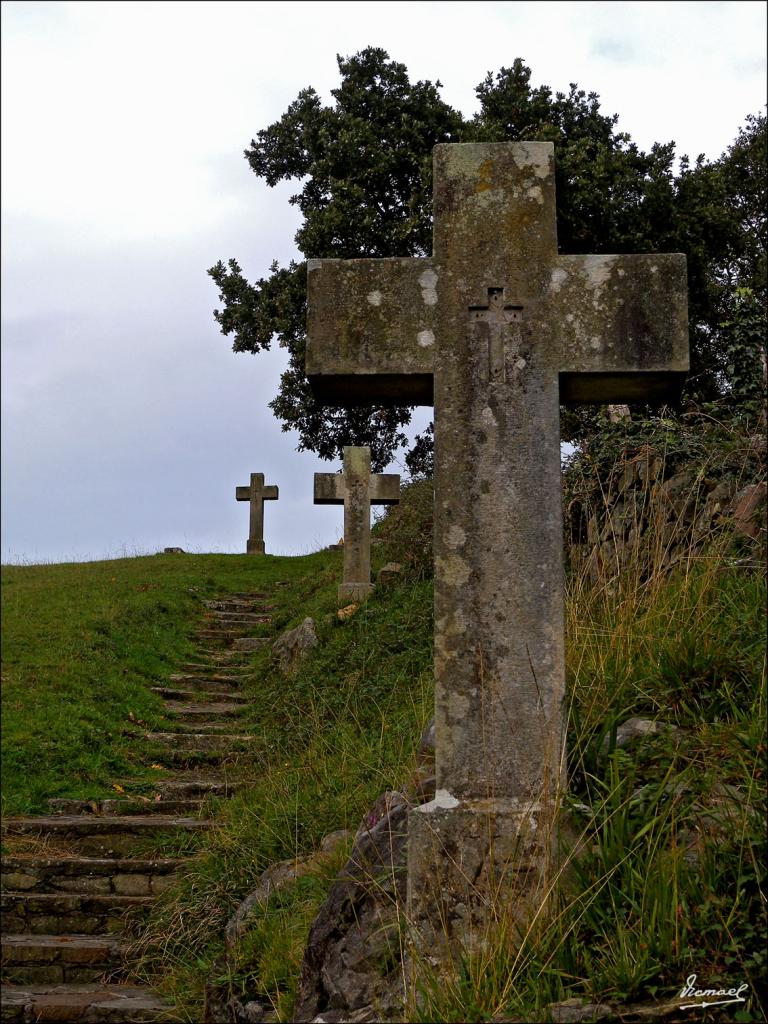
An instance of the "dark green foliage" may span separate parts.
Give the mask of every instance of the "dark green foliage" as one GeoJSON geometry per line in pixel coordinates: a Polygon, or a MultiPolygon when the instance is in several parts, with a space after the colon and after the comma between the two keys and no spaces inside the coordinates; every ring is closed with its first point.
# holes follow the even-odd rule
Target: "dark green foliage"
{"type": "MultiPolygon", "coordinates": [[[[375,47],[338,60],[342,84],[332,92],[335,104],[324,107],[313,88],[303,89],[280,120],[259,132],[245,155],[255,173],[270,185],[295,179],[303,184],[291,200],[304,217],[295,241],[306,258],[425,255],[431,251],[431,149],[439,141],[551,140],[555,145],[559,244],[563,253],[683,252],[688,257],[692,367],[687,396],[705,402],[728,394],[737,403],[756,386],[754,351],[763,331],[766,276],[766,131],[764,115],[749,116],[733,145],[714,164],[684,156],[675,170],[675,142],[656,143],[646,154],[617,126],[618,116],[601,113],[598,95],[571,85],[567,94],[531,85],[531,72],[519,58],[477,86],[478,113],[468,121],[439,98],[439,82],[410,82],[406,68],[375,47]],[[754,301],[748,310],[738,288],[750,289],[754,301]]],[[[317,406],[304,376],[305,264],[271,265],[270,276],[249,285],[235,259],[226,266],[221,261],[208,271],[218,287],[223,308],[215,313],[224,335],[234,335],[233,350],[258,353],[276,338],[289,351],[289,364],[271,407],[285,430],[297,429],[300,449],[312,449],[325,458],[336,457],[344,444],[371,444],[375,468],[381,468],[406,441],[402,428],[411,420],[409,408],[348,410],[317,406]]],[[[597,427],[594,413],[584,407],[563,418],[564,437],[576,440],[591,436],[597,427]]],[[[413,474],[429,473],[432,437],[427,431],[405,457],[413,474]]]]}
{"type": "Polygon", "coordinates": [[[375,537],[383,543],[383,551],[388,559],[403,564],[409,577],[431,578],[433,574],[433,559],[432,554],[434,489],[431,479],[423,479],[405,484],[401,489],[401,499],[399,505],[391,507],[376,525],[375,537]]]}
{"type": "MultiPolygon", "coordinates": [[[[323,107],[313,88],[303,89],[281,119],[259,133],[245,154],[253,171],[271,186],[282,180],[305,179],[302,189],[290,201],[301,209],[304,219],[295,241],[306,257],[371,257],[423,255],[431,251],[431,148],[437,143],[456,139],[463,118],[439,99],[439,83],[410,83],[405,66],[389,60],[385,51],[372,48],[338,62],[343,84],[332,92],[335,107],[323,107]]],[[[269,277],[249,286],[235,260],[230,260],[227,268],[220,262],[208,272],[219,288],[224,309],[214,314],[224,334],[234,333],[234,350],[256,352],[269,347],[274,336],[289,350],[289,368],[282,376],[279,394],[270,405],[285,428],[299,431],[299,450],[310,449],[327,458],[334,458],[345,444],[371,445],[374,469],[383,468],[406,439],[400,428],[411,420],[408,408],[346,410],[319,406],[310,393],[304,373],[306,297],[304,264],[272,265],[269,277]]]]}

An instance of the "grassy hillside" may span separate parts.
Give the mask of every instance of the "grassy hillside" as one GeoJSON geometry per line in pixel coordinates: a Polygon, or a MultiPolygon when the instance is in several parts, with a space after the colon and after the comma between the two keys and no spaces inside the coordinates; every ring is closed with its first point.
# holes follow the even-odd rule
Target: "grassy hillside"
{"type": "MultiPolygon", "coordinates": [[[[199,1020],[205,978],[220,968],[224,923],[270,863],[311,853],[332,830],[354,828],[384,789],[400,788],[414,770],[416,744],[431,710],[431,582],[426,571],[424,493],[415,487],[384,531],[390,546],[375,549],[379,561],[394,553],[412,568],[398,584],[381,591],[344,623],[335,616],[340,553],[331,551],[294,559],[235,556],[165,556],[76,565],[4,570],[4,799],[13,810],[41,809],[47,795],[97,796],[128,779],[152,781],[151,751],[142,749],[135,718],[155,725],[161,709],[148,690],[192,650],[185,636],[199,610],[197,599],[231,591],[262,589],[274,596],[278,631],[310,615],[318,621],[320,644],[292,681],[280,676],[264,651],[253,655],[252,713],[261,738],[243,767],[253,786],[218,808],[220,826],[188,875],[162,899],[138,948],[141,970],[172,993],[192,1021],[199,1020]]],[[[574,996],[637,1002],[674,996],[692,971],[709,982],[749,983],[753,999],[738,1019],[765,1019],[759,998],[765,998],[765,604],[763,576],[715,549],[661,574],[598,580],[574,575],[568,582],[568,653],[570,816],[586,842],[546,929],[518,946],[503,937],[482,964],[469,960],[456,982],[433,987],[409,1020],[486,1020],[501,1013],[540,1021],[549,1002],[574,996]],[[617,748],[616,727],[632,715],[661,720],[678,729],[617,748]]],[[[347,851],[348,842],[331,862],[286,889],[252,925],[225,980],[237,995],[270,999],[283,1020],[289,1020],[306,931],[347,851]]]]}

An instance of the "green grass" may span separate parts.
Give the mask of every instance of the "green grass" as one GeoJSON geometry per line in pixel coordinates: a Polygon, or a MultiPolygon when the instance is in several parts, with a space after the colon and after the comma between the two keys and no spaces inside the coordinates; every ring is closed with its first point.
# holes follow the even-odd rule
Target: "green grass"
{"type": "MultiPolygon", "coordinates": [[[[259,741],[238,767],[251,785],[231,800],[215,803],[218,825],[178,885],[161,897],[134,949],[136,971],[164,987],[190,1021],[199,1020],[205,982],[210,976],[240,998],[271,1000],[282,1020],[290,1019],[306,934],[350,845],[344,844],[332,860],[281,891],[253,920],[228,963],[223,962],[223,928],[235,908],[275,861],[305,858],[335,829],[354,830],[382,790],[402,788],[415,769],[415,746],[432,706],[432,590],[423,559],[401,557],[414,568],[410,576],[372,598],[343,624],[335,616],[341,553],[324,552],[296,559],[237,556],[165,556],[80,565],[14,568],[4,570],[4,797],[10,810],[43,810],[46,796],[98,796],[127,778],[151,780],[151,753],[136,742],[131,714],[155,726],[162,709],[148,689],[193,653],[187,635],[200,612],[199,598],[245,589],[271,592],[277,633],[312,615],[321,642],[292,680],[279,675],[266,650],[253,655],[250,721],[259,741]]],[[[764,1020],[766,897],[765,866],[765,588],[762,576],[715,550],[667,572],[615,580],[570,579],[568,599],[569,829],[579,840],[548,913],[522,940],[511,925],[499,928],[483,958],[467,957],[454,976],[433,978],[425,968],[408,1020],[489,1021],[496,1014],[543,1021],[549,1002],[573,997],[634,1002],[671,999],[694,970],[706,983],[750,983],[751,1001],[736,1020],[764,1020]],[[649,737],[626,749],[615,749],[616,726],[633,714],[663,720],[680,730],[674,737],[649,737]]],[[[378,559],[397,554],[397,527],[389,523],[390,549],[376,548],[378,559]]],[[[426,536],[417,515],[408,534],[422,551],[426,536]]]]}
{"type": "MultiPolygon", "coordinates": [[[[2,796],[4,813],[44,812],[48,797],[96,798],[114,793],[112,785],[130,779],[152,781],[152,750],[141,738],[147,726],[162,728],[163,703],[149,688],[167,679],[179,663],[192,657],[194,647],[188,635],[201,616],[200,598],[232,591],[272,590],[274,581],[311,578],[339,557],[328,553],[292,559],[215,555],[152,556],[100,562],[22,567],[5,566],[2,573],[2,796]]],[[[283,589],[274,591],[280,603],[283,589]]]]}

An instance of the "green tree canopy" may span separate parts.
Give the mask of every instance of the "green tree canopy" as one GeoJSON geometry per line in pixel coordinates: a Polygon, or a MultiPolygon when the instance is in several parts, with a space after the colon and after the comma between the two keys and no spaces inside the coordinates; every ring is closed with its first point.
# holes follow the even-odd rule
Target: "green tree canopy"
{"type": "MultiPolygon", "coordinates": [[[[431,252],[432,147],[444,141],[552,140],[555,147],[559,247],[562,253],[684,252],[688,256],[692,366],[688,396],[708,401],[734,392],[740,381],[734,367],[732,330],[748,295],[751,309],[764,301],[766,264],[765,116],[750,116],[724,157],[713,163],[684,156],[675,170],[675,142],[655,143],[646,154],[617,126],[618,116],[601,113],[598,95],[571,85],[568,94],[530,85],[531,72],[519,58],[477,86],[478,112],[468,120],[440,99],[440,81],[410,83],[406,68],[380,49],[370,47],[350,58],[337,57],[341,81],[330,106],[324,106],[313,88],[304,88],[278,121],[259,131],[244,154],[254,172],[272,186],[283,180],[296,180],[300,187],[290,200],[303,214],[295,244],[306,258],[347,258],[425,255],[431,252]]],[[[235,258],[210,268],[223,307],[214,313],[224,335],[234,335],[233,351],[258,353],[277,341],[288,350],[289,362],[271,407],[284,429],[297,429],[300,450],[313,450],[326,459],[336,457],[344,444],[369,444],[376,469],[382,468],[407,441],[403,430],[412,415],[408,407],[346,409],[317,405],[305,378],[306,264],[271,265],[269,276],[249,284],[235,258]]],[[[592,430],[592,416],[576,412],[563,421],[568,435],[576,440],[592,430]]],[[[429,433],[420,437],[409,454],[412,469],[424,465],[432,443],[429,433]]],[[[739,373],[749,373],[750,355],[741,354],[739,373]]]]}

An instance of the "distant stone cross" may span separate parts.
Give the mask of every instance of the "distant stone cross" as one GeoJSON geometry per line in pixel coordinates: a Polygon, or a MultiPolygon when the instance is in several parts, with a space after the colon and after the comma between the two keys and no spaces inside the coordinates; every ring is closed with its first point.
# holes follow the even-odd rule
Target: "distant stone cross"
{"type": "Polygon", "coordinates": [[[436,799],[411,812],[409,820],[409,916],[415,941],[429,955],[448,945],[478,943],[493,924],[494,891],[507,891],[506,906],[530,907],[546,875],[551,821],[564,780],[564,584],[559,433],[559,403],[659,401],[675,395],[688,367],[686,262],[683,255],[557,255],[554,156],[550,143],[439,144],[434,151],[434,253],[431,258],[314,260],[308,262],[308,334],[306,370],[316,395],[330,404],[435,404],[435,627],[436,799]]]}
{"type": "Polygon", "coordinates": [[[344,504],[344,559],[343,580],[338,589],[339,600],[359,601],[368,596],[372,589],[370,551],[371,544],[370,525],[370,504],[391,505],[399,502],[400,477],[396,474],[371,474],[371,460],[370,447],[349,447],[343,448],[343,474],[316,473],[314,479],[314,504],[344,504]]]}
{"type": "Polygon", "coordinates": [[[278,500],[279,490],[277,485],[264,485],[264,474],[258,473],[251,473],[249,486],[237,486],[236,491],[236,501],[250,501],[250,526],[246,549],[248,554],[265,554],[265,547],[263,537],[264,513],[264,500],[278,500]]]}

